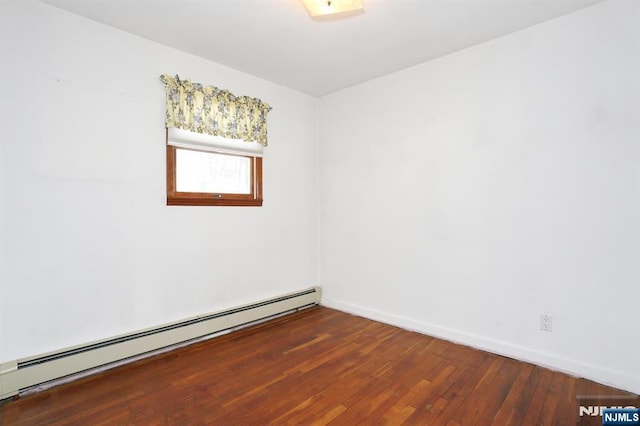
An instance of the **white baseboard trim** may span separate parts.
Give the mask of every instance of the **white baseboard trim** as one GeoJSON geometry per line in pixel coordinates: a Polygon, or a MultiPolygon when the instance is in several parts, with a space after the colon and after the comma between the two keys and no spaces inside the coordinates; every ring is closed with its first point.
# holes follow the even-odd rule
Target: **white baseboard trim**
{"type": "Polygon", "coordinates": [[[323,297],[321,304],[324,306],[395,326],[468,346],[558,371],[574,376],[588,379],[609,386],[635,393],[640,395],[640,377],[635,377],[621,371],[613,370],[558,356],[550,353],[538,351],[530,348],[469,333],[428,323],[422,322],[349,303],[323,297]]]}

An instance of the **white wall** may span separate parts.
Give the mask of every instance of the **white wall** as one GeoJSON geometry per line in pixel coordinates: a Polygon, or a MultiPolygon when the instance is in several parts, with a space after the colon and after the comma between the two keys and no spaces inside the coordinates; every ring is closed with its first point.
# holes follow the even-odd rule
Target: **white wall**
{"type": "Polygon", "coordinates": [[[322,98],[320,102],[320,132],[321,246],[320,275],[325,304],[591,378],[640,393],[640,55],[640,2],[632,0],[611,1],[322,98]],[[539,331],[540,313],[553,314],[553,333],[539,331]]]}
{"type": "Polygon", "coordinates": [[[304,288],[317,284],[317,159],[316,99],[202,59],[148,41],[34,1],[0,0],[1,79],[0,86],[1,194],[0,361],[7,361],[123,333],[304,288]],[[165,206],[164,88],[158,77],[165,72],[263,99],[273,107],[269,117],[270,146],[265,150],[263,208],[223,207],[169,207],[165,206]]]}

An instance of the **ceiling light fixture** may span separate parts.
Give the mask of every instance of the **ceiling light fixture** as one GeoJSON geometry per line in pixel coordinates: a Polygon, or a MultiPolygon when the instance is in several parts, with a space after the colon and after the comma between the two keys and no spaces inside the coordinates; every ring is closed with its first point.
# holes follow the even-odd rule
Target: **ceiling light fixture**
{"type": "Polygon", "coordinates": [[[360,12],[364,10],[363,0],[302,0],[311,17],[320,17],[330,15],[342,14],[352,12],[360,12]]]}

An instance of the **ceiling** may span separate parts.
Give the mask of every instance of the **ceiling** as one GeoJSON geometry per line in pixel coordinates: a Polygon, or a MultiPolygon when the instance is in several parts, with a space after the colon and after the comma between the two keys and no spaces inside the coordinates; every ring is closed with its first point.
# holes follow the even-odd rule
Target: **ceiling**
{"type": "Polygon", "coordinates": [[[352,16],[327,20],[312,20],[299,0],[40,0],[47,3],[140,36],[317,97],[450,53],[603,1],[599,0],[364,0],[365,12],[352,16]]]}

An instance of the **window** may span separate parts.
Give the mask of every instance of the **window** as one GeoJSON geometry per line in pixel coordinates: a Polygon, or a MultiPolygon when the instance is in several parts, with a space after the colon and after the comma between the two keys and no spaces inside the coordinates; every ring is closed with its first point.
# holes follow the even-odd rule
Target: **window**
{"type": "Polygon", "coordinates": [[[271,107],[260,99],[244,96],[237,96],[213,86],[207,86],[164,74],[159,79],[165,84],[166,96],[166,153],[167,205],[262,206],[262,150],[267,144],[267,127],[266,118],[271,107]]]}
{"type": "Polygon", "coordinates": [[[170,127],[167,132],[167,205],[254,206],[262,206],[262,164],[261,151],[262,145],[196,133],[170,127]]]}

